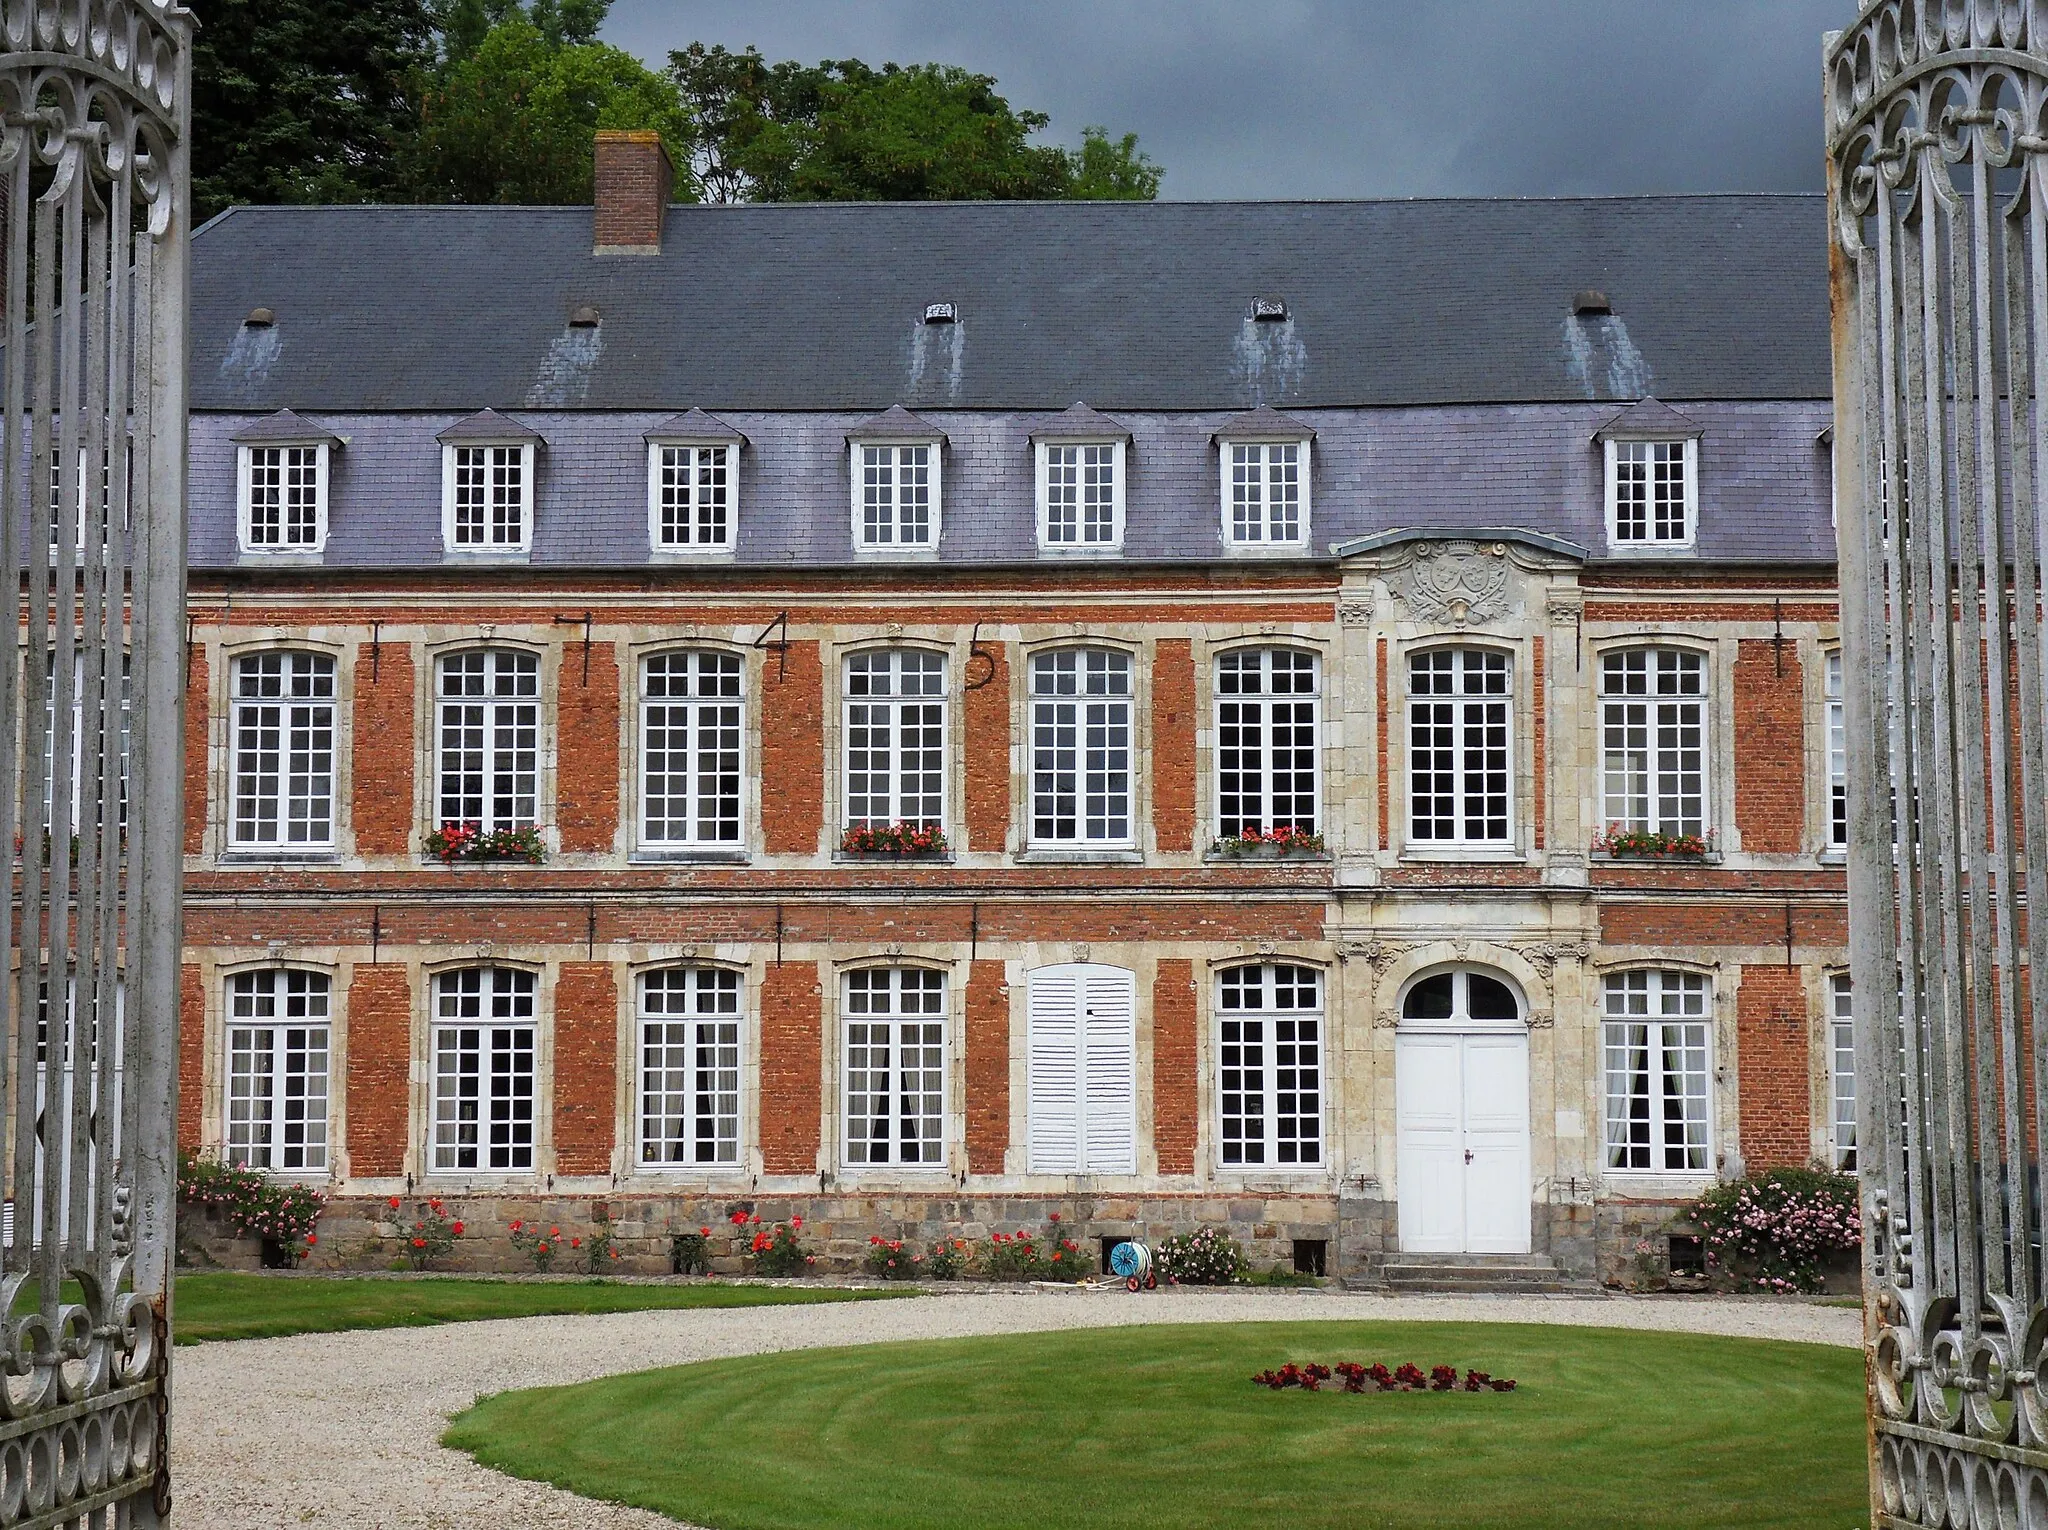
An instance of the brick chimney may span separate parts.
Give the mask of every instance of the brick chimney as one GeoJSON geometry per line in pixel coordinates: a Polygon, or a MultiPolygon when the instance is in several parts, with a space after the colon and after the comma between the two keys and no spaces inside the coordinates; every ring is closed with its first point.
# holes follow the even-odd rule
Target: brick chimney
{"type": "Polygon", "coordinates": [[[599,130],[595,137],[594,254],[659,255],[665,214],[674,171],[658,132],[651,130],[599,130]]]}

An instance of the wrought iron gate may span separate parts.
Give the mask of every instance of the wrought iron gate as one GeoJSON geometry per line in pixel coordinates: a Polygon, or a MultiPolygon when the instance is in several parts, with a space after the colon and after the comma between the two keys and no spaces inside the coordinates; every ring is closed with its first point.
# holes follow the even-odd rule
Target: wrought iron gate
{"type": "Polygon", "coordinates": [[[168,1321],[176,1178],[174,1138],[181,893],[187,189],[190,14],[161,0],[0,0],[0,291],[0,569],[19,582],[20,662],[0,664],[0,748],[13,747],[11,788],[0,791],[0,848],[14,847],[17,916],[0,933],[0,1152],[6,1187],[0,1248],[0,1530],[97,1529],[168,1524],[168,1321]]]}

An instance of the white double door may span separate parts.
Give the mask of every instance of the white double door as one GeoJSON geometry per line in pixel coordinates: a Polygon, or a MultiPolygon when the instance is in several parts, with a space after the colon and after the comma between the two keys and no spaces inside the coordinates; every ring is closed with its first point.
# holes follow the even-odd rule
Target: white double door
{"type": "Polygon", "coordinates": [[[1532,1244],[1527,1031],[1460,1033],[1403,1030],[1397,1034],[1398,1214],[1402,1250],[1421,1253],[1528,1253],[1532,1244]]]}

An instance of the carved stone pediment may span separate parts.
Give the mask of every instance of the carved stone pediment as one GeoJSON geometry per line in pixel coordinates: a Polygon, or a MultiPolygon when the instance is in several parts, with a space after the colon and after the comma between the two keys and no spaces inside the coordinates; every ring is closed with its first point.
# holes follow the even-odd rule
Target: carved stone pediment
{"type": "Polygon", "coordinates": [[[1460,626],[1496,621],[1509,610],[1510,562],[1505,544],[1455,540],[1414,543],[1411,561],[1389,581],[1392,588],[1416,621],[1460,626]]]}

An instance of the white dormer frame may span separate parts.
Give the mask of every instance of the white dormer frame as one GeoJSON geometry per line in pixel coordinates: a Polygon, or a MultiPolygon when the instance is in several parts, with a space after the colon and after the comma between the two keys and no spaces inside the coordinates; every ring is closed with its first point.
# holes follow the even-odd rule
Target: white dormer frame
{"type": "Polygon", "coordinates": [[[324,553],[330,525],[331,443],[322,439],[292,440],[280,439],[238,443],[236,447],[237,465],[237,524],[239,549],[244,555],[261,556],[318,555],[324,553]],[[314,452],[315,534],[311,543],[258,543],[253,538],[253,495],[254,453],[273,450],[314,452]]]}
{"type": "MultiPolygon", "coordinates": [[[[740,439],[679,435],[647,438],[648,461],[648,519],[650,547],[657,554],[691,557],[731,555],[736,545],[738,511],[738,473],[741,444],[740,439]],[[724,453],[724,534],[721,541],[668,541],[663,538],[662,478],[665,468],[664,453],[675,450],[690,450],[693,480],[698,453],[716,451],[724,453]]],[[[689,500],[693,513],[696,505],[694,486],[689,500]]]]}
{"type": "Polygon", "coordinates": [[[1603,438],[1605,519],[1609,550],[1624,553],[1641,550],[1690,551],[1696,544],[1700,518],[1699,507],[1698,436],[1661,436],[1617,434],[1603,438]],[[1620,534],[1618,465],[1622,448],[1682,448],[1683,536],[1675,538],[1650,536],[1623,538],[1620,534]]]}
{"type": "MultiPolygon", "coordinates": [[[[1126,519],[1127,441],[1120,436],[1044,438],[1034,442],[1036,472],[1037,535],[1039,550],[1060,553],[1118,552],[1124,546],[1126,519]],[[1075,539],[1054,541],[1051,536],[1050,507],[1050,454],[1053,450],[1107,448],[1111,451],[1111,522],[1109,538],[1087,541],[1085,523],[1077,521],[1075,539]]],[[[1077,499],[1076,511],[1079,516],[1082,506],[1077,499]]]]}
{"type": "Polygon", "coordinates": [[[1306,551],[1312,542],[1312,438],[1234,437],[1218,435],[1220,534],[1225,551],[1234,554],[1306,551]],[[1236,534],[1235,495],[1235,460],[1238,449],[1258,449],[1262,477],[1269,467],[1273,451],[1291,448],[1296,454],[1297,476],[1298,536],[1276,540],[1263,534],[1271,525],[1270,505],[1262,493],[1261,537],[1241,540],[1236,534]]]}
{"type": "MultiPolygon", "coordinates": [[[[936,553],[942,532],[943,437],[936,434],[927,438],[848,439],[851,484],[850,527],[855,554],[869,557],[936,553]],[[900,473],[904,453],[921,449],[928,454],[925,461],[929,511],[926,520],[926,539],[915,541],[870,541],[865,534],[865,481],[866,453],[873,451],[890,452],[892,489],[900,490],[900,473]]],[[[898,491],[892,501],[892,526],[901,529],[901,495],[898,491]]]]}
{"type": "Polygon", "coordinates": [[[531,549],[534,530],[536,449],[533,440],[507,437],[498,439],[474,438],[443,442],[442,526],[445,551],[453,555],[482,557],[527,554],[531,549]],[[518,452],[520,467],[520,538],[516,541],[456,542],[457,454],[469,450],[518,452]]]}

